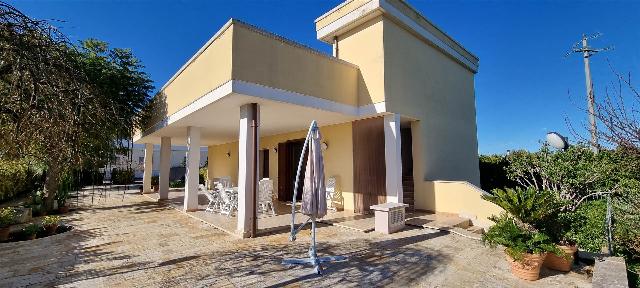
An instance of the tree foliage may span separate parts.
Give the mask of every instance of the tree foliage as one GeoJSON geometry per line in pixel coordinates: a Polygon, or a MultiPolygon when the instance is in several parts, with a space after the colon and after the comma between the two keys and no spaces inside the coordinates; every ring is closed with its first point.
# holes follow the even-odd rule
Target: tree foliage
{"type": "Polygon", "coordinates": [[[44,164],[48,168],[45,189],[47,193],[47,207],[51,206],[61,175],[73,167],[98,165],[111,159],[121,145],[121,139],[129,139],[134,128],[141,123],[139,112],[146,103],[149,93],[153,88],[147,75],[141,71],[142,66],[129,50],[109,48],[105,42],[94,40],[83,41],[79,48],[71,44],[65,36],[47,22],[30,18],[6,3],[0,1],[0,140],[3,144],[0,148],[0,159],[13,160],[28,157],[44,164]]]}

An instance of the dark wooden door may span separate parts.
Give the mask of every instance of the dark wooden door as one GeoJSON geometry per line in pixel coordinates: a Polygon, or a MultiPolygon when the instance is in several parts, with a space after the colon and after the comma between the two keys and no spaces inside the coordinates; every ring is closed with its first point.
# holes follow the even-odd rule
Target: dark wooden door
{"type": "MultiPolygon", "coordinates": [[[[278,201],[292,201],[293,199],[294,183],[299,161],[303,150],[304,140],[293,140],[278,144],[278,201]]],[[[301,200],[304,176],[304,172],[306,165],[306,154],[305,156],[300,174],[298,191],[296,196],[297,200],[301,200]]]]}
{"type": "Polygon", "coordinates": [[[385,157],[384,134],[384,123],[382,117],[373,118],[354,121],[352,126],[353,132],[354,184],[355,205],[354,210],[357,213],[369,213],[371,205],[386,203],[386,178],[385,157]]]}

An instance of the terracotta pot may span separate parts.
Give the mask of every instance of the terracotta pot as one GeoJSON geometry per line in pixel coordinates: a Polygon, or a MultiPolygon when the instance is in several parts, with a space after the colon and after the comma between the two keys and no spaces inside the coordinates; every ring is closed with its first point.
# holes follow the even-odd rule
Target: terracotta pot
{"type": "Polygon", "coordinates": [[[59,225],[57,224],[53,225],[49,225],[44,227],[47,235],[51,235],[55,234],[56,231],[59,225]]]}
{"type": "Polygon", "coordinates": [[[31,234],[33,235],[28,235],[26,236],[27,240],[32,240],[36,239],[36,234],[31,234]]]}
{"type": "Polygon", "coordinates": [[[68,213],[69,211],[69,207],[65,205],[66,206],[59,207],[59,211],[61,214],[68,213]]]}
{"type": "Polygon", "coordinates": [[[512,258],[507,254],[507,260],[511,266],[511,270],[512,274],[521,279],[530,281],[534,281],[539,279],[540,270],[544,261],[546,257],[546,253],[538,254],[531,254],[527,253],[523,255],[523,260],[517,261],[512,258]]]}
{"type": "Polygon", "coordinates": [[[548,254],[544,262],[544,266],[550,269],[559,271],[566,272],[570,271],[572,267],[574,259],[574,255],[577,250],[577,246],[568,246],[561,245],[557,246],[565,253],[570,257],[567,259],[558,256],[552,253],[548,254]]]}
{"type": "Polygon", "coordinates": [[[0,228],[0,241],[4,241],[8,240],[10,232],[10,227],[2,227],[4,228],[0,228]]]}
{"type": "Polygon", "coordinates": [[[159,190],[159,186],[157,185],[153,187],[154,192],[156,192],[156,194],[159,190]]]}

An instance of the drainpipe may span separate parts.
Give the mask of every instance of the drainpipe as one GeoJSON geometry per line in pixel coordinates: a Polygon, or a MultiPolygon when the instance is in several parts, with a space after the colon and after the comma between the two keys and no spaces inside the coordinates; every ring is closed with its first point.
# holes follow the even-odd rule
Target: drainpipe
{"type": "Polygon", "coordinates": [[[338,42],[338,38],[339,37],[335,36],[333,38],[333,57],[339,58],[339,51],[338,42]]]}

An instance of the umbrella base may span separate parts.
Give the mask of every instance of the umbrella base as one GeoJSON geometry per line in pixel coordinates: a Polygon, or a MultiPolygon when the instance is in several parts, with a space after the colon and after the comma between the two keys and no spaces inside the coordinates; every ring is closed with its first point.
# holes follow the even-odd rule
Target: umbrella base
{"type": "Polygon", "coordinates": [[[339,261],[343,261],[348,258],[344,256],[326,256],[324,257],[312,257],[304,259],[286,259],[282,261],[282,265],[309,265],[309,264],[314,266],[314,273],[318,275],[322,275],[322,268],[321,264],[323,263],[339,261]]]}

